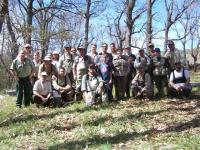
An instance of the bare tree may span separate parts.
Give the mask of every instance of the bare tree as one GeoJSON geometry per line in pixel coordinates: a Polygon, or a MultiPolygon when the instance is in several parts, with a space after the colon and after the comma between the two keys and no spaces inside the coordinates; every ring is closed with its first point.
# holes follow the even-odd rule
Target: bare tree
{"type": "Polygon", "coordinates": [[[7,15],[8,7],[8,0],[2,0],[0,3],[0,32],[1,34],[3,24],[5,19],[6,13],[7,15]]]}
{"type": "Polygon", "coordinates": [[[147,14],[146,29],[146,47],[149,53],[148,44],[152,42],[152,31],[153,33],[152,24],[152,20],[153,16],[152,11],[153,6],[156,0],[147,0],[146,4],[147,2],[147,14]]]}
{"type": "Polygon", "coordinates": [[[134,25],[135,23],[141,16],[146,10],[145,5],[141,6],[141,8],[138,8],[136,9],[136,0],[125,0],[124,5],[125,9],[126,21],[125,21],[127,28],[126,44],[127,46],[131,46],[131,40],[132,34],[133,34],[137,33],[141,31],[143,27],[143,24],[141,27],[138,31],[135,31],[135,25],[134,25]],[[135,8],[136,10],[134,11],[135,8]]]}
{"type": "Polygon", "coordinates": [[[165,22],[165,40],[164,49],[166,53],[167,49],[167,44],[169,31],[172,25],[176,23],[182,16],[185,11],[194,3],[198,0],[186,0],[179,2],[181,1],[169,0],[165,0],[165,7],[167,14],[167,18],[165,22]]]}

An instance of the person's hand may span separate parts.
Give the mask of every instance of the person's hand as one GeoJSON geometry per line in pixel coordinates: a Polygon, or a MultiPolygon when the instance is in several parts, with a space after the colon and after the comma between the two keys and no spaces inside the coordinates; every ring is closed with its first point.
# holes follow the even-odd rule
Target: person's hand
{"type": "Polygon", "coordinates": [[[142,94],[142,92],[138,92],[137,95],[137,96],[141,96],[142,94]]]}
{"type": "Polygon", "coordinates": [[[74,78],[75,81],[77,78],[77,76],[75,74],[73,78],[74,78]]]}
{"type": "Polygon", "coordinates": [[[111,85],[112,84],[112,80],[109,80],[109,84],[111,85]]]}
{"type": "Polygon", "coordinates": [[[158,62],[157,61],[156,66],[160,66],[160,64],[162,63],[158,62]]]}
{"type": "Polygon", "coordinates": [[[19,77],[17,75],[13,77],[16,79],[14,80],[19,81],[19,77]]]}

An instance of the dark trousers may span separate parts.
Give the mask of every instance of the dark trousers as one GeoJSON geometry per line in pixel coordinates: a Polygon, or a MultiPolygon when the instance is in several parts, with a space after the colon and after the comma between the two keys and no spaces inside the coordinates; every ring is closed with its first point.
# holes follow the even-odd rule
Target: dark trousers
{"type": "MultiPolygon", "coordinates": [[[[53,101],[52,98],[49,98],[45,103],[39,96],[33,95],[32,97],[34,102],[36,105],[37,106],[41,106],[46,107],[51,105],[52,103],[53,105],[53,101]]],[[[48,96],[43,96],[46,97],[48,96]]]]}
{"type": "Polygon", "coordinates": [[[114,78],[115,92],[116,99],[123,99],[125,94],[125,90],[126,78],[125,76],[115,76],[114,78]]]}
{"type": "Polygon", "coordinates": [[[130,96],[130,87],[132,79],[133,79],[132,76],[127,76],[126,80],[125,89],[126,96],[129,98],[130,96]]]}
{"type": "Polygon", "coordinates": [[[16,90],[17,96],[16,105],[17,107],[21,107],[22,106],[22,102],[24,99],[24,104],[25,106],[29,106],[30,104],[32,91],[32,87],[29,77],[24,77],[26,78],[19,78],[19,79],[16,86],[16,90]]]}
{"type": "Polygon", "coordinates": [[[175,89],[171,87],[169,89],[169,95],[173,97],[177,97],[182,98],[180,97],[184,96],[188,97],[190,95],[191,91],[191,90],[187,88],[183,88],[183,90],[182,91],[178,91],[175,89]]]}
{"type": "Polygon", "coordinates": [[[168,96],[168,82],[167,75],[165,76],[154,76],[153,79],[155,83],[157,90],[158,91],[157,96],[162,97],[168,96]]]}

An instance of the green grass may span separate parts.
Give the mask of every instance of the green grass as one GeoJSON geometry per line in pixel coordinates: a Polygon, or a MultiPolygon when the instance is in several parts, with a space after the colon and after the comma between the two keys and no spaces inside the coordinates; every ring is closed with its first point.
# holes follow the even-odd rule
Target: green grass
{"type": "Polygon", "coordinates": [[[125,149],[160,149],[164,150],[173,149],[184,149],[188,150],[199,149],[200,145],[200,108],[199,110],[200,103],[198,99],[184,100],[168,99],[157,101],[142,101],[131,99],[117,103],[112,103],[108,105],[102,105],[87,107],[83,102],[70,105],[64,108],[36,108],[33,104],[31,107],[19,109],[15,108],[15,97],[8,97],[5,99],[0,101],[0,140],[1,150],[14,149],[35,149],[39,148],[56,150],[54,149],[92,149],[96,150],[125,149]]]}

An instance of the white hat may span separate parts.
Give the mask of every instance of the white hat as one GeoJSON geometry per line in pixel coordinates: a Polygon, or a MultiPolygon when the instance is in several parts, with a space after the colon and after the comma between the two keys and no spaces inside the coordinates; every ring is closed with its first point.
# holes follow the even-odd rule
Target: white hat
{"type": "Polygon", "coordinates": [[[53,51],[52,55],[53,54],[58,54],[59,56],[59,51],[53,51]]]}
{"type": "Polygon", "coordinates": [[[45,56],[43,60],[45,60],[50,61],[51,59],[51,57],[47,55],[48,56],[45,56]]]}
{"type": "Polygon", "coordinates": [[[29,44],[25,44],[24,46],[25,48],[30,47],[32,46],[29,44]]]}
{"type": "Polygon", "coordinates": [[[42,73],[41,71],[41,76],[47,76],[47,74],[44,70],[42,73]]]}

